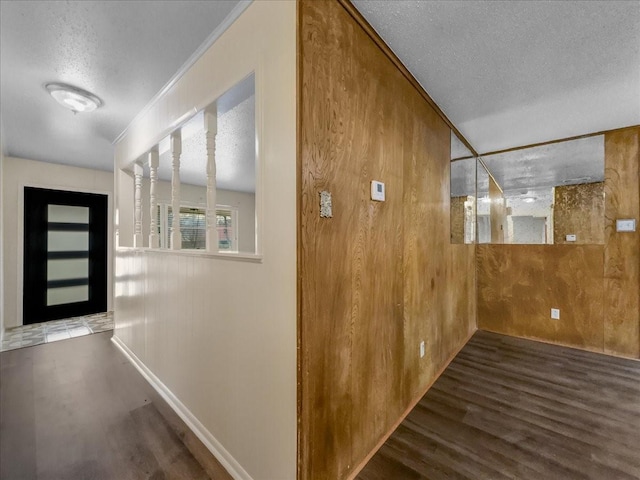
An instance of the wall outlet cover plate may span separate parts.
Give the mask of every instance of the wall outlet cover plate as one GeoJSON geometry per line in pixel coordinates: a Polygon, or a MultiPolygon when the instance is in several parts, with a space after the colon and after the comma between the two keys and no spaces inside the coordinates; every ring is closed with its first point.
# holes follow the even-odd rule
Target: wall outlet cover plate
{"type": "Polygon", "coordinates": [[[385,185],[383,182],[375,181],[375,180],[371,182],[371,199],[375,201],[385,201],[385,185]]]}

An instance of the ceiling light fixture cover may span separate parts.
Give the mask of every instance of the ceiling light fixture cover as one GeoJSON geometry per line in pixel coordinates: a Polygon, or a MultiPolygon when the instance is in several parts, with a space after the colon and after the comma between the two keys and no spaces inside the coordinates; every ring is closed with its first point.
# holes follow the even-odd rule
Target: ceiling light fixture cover
{"type": "Polygon", "coordinates": [[[80,112],[90,112],[100,107],[103,103],[101,99],[87,91],[66,84],[58,83],[49,83],[44,86],[54,99],[63,106],[71,110],[75,113],[80,112]]]}

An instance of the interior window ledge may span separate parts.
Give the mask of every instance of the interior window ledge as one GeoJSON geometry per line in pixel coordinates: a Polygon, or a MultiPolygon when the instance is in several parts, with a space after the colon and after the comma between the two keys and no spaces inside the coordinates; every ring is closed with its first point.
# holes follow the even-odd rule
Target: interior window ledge
{"type": "Polygon", "coordinates": [[[196,257],[222,259],[240,261],[254,263],[262,263],[263,259],[263,256],[258,254],[240,253],[210,253],[200,250],[193,250],[185,249],[179,250],[163,249],[159,249],[144,247],[128,247],[120,246],[115,250],[118,252],[142,252],[150,254],[173,255],[192,256],[196,257]]]}

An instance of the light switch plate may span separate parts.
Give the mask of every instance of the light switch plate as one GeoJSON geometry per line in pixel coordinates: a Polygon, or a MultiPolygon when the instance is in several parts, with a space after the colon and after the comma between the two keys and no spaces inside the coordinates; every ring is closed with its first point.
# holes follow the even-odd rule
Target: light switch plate
{"type": "Polygon", "coordinates": [[[385,185],[383,182],[375,181],[375,180],[371,182],[371,199],[377,201],[385,201],[385,185]]]}
{"type": "Polygon", "coordinates": [[[616,222],[616,231],[619,232],[635,232],[636,230],[636,220],[634,219],[617,219],[616,222]]]}
{"type": "Polygon", "coordinates": [[[332,202],[331,193],[327,191],[320,191],[320,217],[325,218],[332,218],[332,202]]]}
{"type": "Polygon", "coordinates": [[[560,318],[560,310],[555,308],[552,308],[551,311],[551,319],[559,320],[560,318]]]}
{"type": "Polygon", "coordinates": [[[576,240],[576,235],[574,234],[570,234],[566,235],[566,241],[569,242],[575,242],[576,240]]]}

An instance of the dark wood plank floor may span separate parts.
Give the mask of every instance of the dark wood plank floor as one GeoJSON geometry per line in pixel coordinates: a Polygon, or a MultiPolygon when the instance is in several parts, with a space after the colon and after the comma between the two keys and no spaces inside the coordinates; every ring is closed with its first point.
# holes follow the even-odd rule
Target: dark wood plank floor
{"type": "Polygon", "coordinates": [[[110,341],[112,331],[83,337],[0,353],[0,479],[5,480],[87,480],[182,479],[197,480],[210,478],[185,446],[175,429],[159,412],[162,408],[146,382],[110,341]]]}
{"type": "Polygon", "coordinates": [[[640,480],[640,362],[627,360],[478,331],[433,386],[357,477],[361,480],[388,479],[471,479],[567,480],[578,479],[609,480],[640,480]]]}

